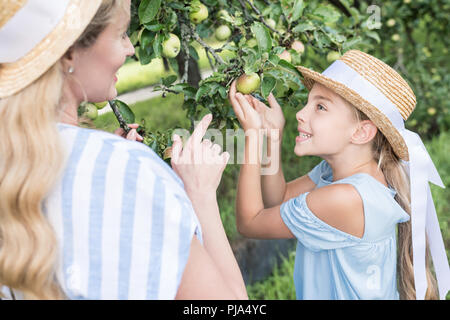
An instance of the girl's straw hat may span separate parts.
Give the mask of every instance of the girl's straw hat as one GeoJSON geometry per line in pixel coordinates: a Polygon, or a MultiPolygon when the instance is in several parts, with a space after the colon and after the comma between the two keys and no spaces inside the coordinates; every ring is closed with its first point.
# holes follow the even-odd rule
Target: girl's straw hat
{"type": "MultiPolygon", "coordinates": [[[[407,119],[414,109],[416,104],[416,97],[407,82],[393,69],[385,63],[374,57],[358,50],[349,50],[339,60],[338,64],[343,63],[379,90],[398,110],[402,116],[403,120],[407,119]]],[[[369,101],[363,96],[345,84],[327,76],[327,73],[321,74],[312,70],[300,66],[298,69],[304,77],[303,82],[309,91],[315,82],[322,84],[338,94],[351,103],[357,108],[367,115],[381,131],[390,143],[399,158],[405,160],[409,160],[408,149],[402,136],[391,122],[389,118],[379,109],[379,105],[375,105],[369,101]]],[[[359,77],[352,79],[353,83],[360,81],[359,77]]]]}
{"type": "Polygon", "coordinates": [[[101,0],[91,0],[87,1],[79,0],[18,0],[6,1],[2,0],[0,4],[0,98],[4,98],[15,94],[29,85],[43,74],[62,56],[79,37],[95,15],[101,3],[101,0]]]}

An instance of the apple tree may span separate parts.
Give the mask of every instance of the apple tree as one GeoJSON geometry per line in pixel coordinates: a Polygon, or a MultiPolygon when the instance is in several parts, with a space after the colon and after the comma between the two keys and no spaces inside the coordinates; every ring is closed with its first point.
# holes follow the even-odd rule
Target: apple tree
{"type": "MultiPolygon", "coordinates": [[[[212,128],[222,130],[239,128],[239,124],[227,99],[228,89],[233,80],[241,77],[240,90],[254,95],[264,101],[272,92],[284,108],[299,107],[308,96],[301,81],[301,76],[295,66],[301,64],[321,71],[344,52],[352,48],[371,50],[379,44],[380,38],[377,32],[380,27],[380,16],[368,6],[361,6],[358,1],[346,0],[325,1],[279,0],[132,0],[132,19],[128,34],[136,49],[136,57],[144,66],[156,58],[163,58],[166,64],[179,74],[162,79],[157,88],[165,95],[169,93],[182,94],[184,98],[183,108],[193,127],[196,119],[206,111],[213,114],[212,128]],[[190,73],[199,57],[198,48],[205,51],[212,71],[212,75],[197,82],[189,81],[190,73]],[[212,47],[210,39],[221,41],[221,47],[212,47]]],[[[171,143],[171,129],[167,132],[149,131],[143,123],[138,131],[144,138],[144,142],[164,158],[168,159],[171,143]]],[[[122,102],[115,100],[111,104],[122,128],[128,130],[125,124],[135,121],[132,111],[122,102]]]]}

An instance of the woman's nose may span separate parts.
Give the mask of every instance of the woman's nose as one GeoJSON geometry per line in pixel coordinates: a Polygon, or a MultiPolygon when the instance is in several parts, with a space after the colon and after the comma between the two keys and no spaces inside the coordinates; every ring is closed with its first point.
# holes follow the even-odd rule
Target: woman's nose
{"type": "Polygon", "coordinates": [[[135,49],[130,39],[128,37],[127,46],[127,50],[126,55],[131,57],[132,56],[135,54],[135,49]]]}

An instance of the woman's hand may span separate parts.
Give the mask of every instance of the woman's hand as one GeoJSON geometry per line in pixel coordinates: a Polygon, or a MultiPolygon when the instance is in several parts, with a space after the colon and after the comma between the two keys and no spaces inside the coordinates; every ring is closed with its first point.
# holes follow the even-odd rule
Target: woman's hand
{"type": "Polygon", "coordinates": [[[196,127],[193,133],[187,141],[184,148],[180,137],[174,134],[173,139],[171,164],[173,169],[178,175],[184,183],[185,190],[190,197],[197,197],[214,193],[219,185],[222,175],[230,156],[228,152],[221,153],[221,146],[214,144],[209,140],[202,140],[212,119],[212,115],[210,114],[204,117],[196,127]]]}
{"type": "Polygon", "coordinates": [[[245,123],[245,126],[252,127],[267,129],[267,137],[275,139],[281,137],[284,128],[285,122],[283,111],[271,92],[268,97],[269,107],[257,99],[250,95],[243,96],[239,93],[236,93],[236,87],[234,81],[230,89],[229,97],[234,110],[245,131],[246,129],[243,122],[250,122],[254,124],[254,126],[245,123]],[[261,123],[260,127],[258,127],[257,118],[255,112],[258,114],[261,123]],[[278,136],[272,136],[272,130],[278,130],[278,136]],[[240,94],[245,100],[239,97],[240,94]],[[241,118],[244,118],[242,123],[241,118]],[[248,117],[251,120],[247,120],[248,117]]]}
{"type": "Polygon", "coordinates": [[[137,133],[136,129],[139,127],[139,124],[128,124],[128,127],[132,129],[126,134],[125,130],[121,128],[116,129],[113,133],[129,140],[142,142],[143,141],[143,137],[137,133]]]}

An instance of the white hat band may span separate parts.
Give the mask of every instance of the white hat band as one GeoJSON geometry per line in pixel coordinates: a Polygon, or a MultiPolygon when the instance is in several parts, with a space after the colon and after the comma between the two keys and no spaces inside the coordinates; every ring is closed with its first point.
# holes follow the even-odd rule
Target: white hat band
{"type": "Polygon", "coordinates": [[[10,63],[18,60],[27,54],[49,34],[64,16],[69,0],[29,0],[0,30],[0,63],[10,63]]]}

